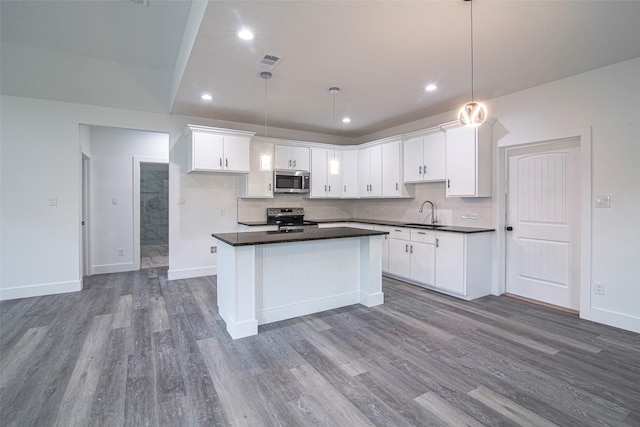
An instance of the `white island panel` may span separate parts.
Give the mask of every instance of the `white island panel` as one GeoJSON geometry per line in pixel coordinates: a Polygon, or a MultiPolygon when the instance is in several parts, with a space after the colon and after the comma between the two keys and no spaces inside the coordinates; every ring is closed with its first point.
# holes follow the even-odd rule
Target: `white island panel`
{"type": "Polygon", "coordinates": [[[258,324],[263,324],[316,312],[358,303],[360,276],[359,271],[353,265],[359,265],[360,255],[360,239],[338,239],[288,243],[257,246],[256,251],[256,313],[258,324]]]}

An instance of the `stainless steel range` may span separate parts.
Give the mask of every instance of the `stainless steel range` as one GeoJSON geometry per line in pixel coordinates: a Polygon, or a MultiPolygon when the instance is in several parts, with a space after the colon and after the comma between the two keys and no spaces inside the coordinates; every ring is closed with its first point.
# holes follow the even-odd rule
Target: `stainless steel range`
{"type": "Polygon", "coordinates": [[[304,208],[267,208],[267,224],[272,225],[278,225],[278,232],[290,232],[301,231],[308,227],[318,227],[318,223],[316,222],[304,220],[304,208]]]}

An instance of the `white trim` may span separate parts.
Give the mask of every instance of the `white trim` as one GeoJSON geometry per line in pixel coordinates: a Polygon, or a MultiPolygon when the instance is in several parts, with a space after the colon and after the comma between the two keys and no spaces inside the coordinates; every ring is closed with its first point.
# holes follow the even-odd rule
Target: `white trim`
{"type": "Polygon", "coordinates": [[[127,262],[123,263],[111,264],[98,265],[94,265],[92,268],[93,274],[98,274],[117,273],[122,272],[135,271],[134,264],[131,262],[127,262]]]}
{"type": "Polygon", "coordinates": [[[258,325],[260,325],[320,312],[356,304],[360,303],[360,296],[361,292],[355,291],[339,295],[335,295],[287,305],[259,310],[256,310],[255,316],[256,316],[258,325]]]}
{"type": "Polygon", "coordinates": [[[133,270],[139,270],[141,265],[140,257],[140,175],[141,163],[152,163],[169,165],[168,159],[159,157],[146,157],[134,156],[132,166],[133,174],[133,213],[132,211],[133,219],[133,270]]]}
{"type": "Polygon", "coordinates": [[[20,286],[0,289],[0,301],[24,298],[73,292],[77,292],[82,290],[82,280],[74,280],[74,281],[40,284],[25,286],[20,286]]]}
{"type": "Polygon", "coordinates": [[[169,269],[167,274],[168,276],[168,280],[176,280],[208,276],[217,275],[217,265],[212,267],[205,267],[197,268],[181,269],[177,270],[173,269],[169,269]]]}
{"type": "Polygon", "coordinates": [[[80,279],[84,276],[89,276],[93,274],[91,243],[92,239],[91,205],[92,175],[92,161],[91,156],[85,153],[81,153],[81,241],[81,259],[80,263],[81,267],[80,279]],[[85,163],[86,165],[86,177],[85,174],[85,163]],[[83,226],[82,221],[85,221],[83,226]]]}
{"type": "MultiPolygon", "coordinates": [[[[518,135],[507,135],[497,142],[496,162],[497,166],[496,193],[497,201],[495,250],[497,254],[491,293],[498,296],[506,291],[506,279],[505,275],[506,263],[505,225],[506,205],[505,197],[507,184],[506,149],[512,147],[518,147],[551,142],[573,138],[578,138],[580,147],[580,179],[582,192],[580,201],[581,221],[580,239],[581,243],[580,268],[580,317],[595,321],[594,309],[591,305],[591,266],[592,256],[591,233],[592,225],[591,221],[592,165],[591,160],[592,152],[591,127],[587,126],[582,128],[561,130],[540,134],[518,135]]],[[[602,322],[614,326],[619,326],[616,324],[602,322]]]]}
{"type": "Polygon", "coordinates": [[[255,335],[258,333],[258,321],[254,319],[250,320],[243,321],[235,323],[232,316],[228,316],[225,320],[227,332],[228,332],[232,339],[237,339],[255,335]]]}

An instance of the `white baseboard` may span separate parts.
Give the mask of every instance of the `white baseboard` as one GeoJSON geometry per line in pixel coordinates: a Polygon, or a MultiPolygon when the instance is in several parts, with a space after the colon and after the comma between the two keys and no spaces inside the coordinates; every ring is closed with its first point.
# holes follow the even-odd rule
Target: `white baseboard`
{"type": "Polygon", "coordinates": [[[275,307],[256,311],[256,317],[259,325],[265,324],[310,314],[359,303],[359,292],[344,293],[346,294],[332,296],[285,306],[275,307]]]}
{"type": "Polygon", "coordinates": [[[31,297],[58,294],[63,293],[76,292],[82,290],[82,282],[78,280],[79,281],[73,281],[52,283],[13,287],[0,289],[0,300],[8,300],[31,297]]]}
{"type": "Polygon", "coordinates": [[[380,292],[372,294],[368,294],[360,291],[359,296],[359,300],[360,304],[369,307],[380,305],[384,304],[384,293],[380,292]]]}
{"type": "Polygon", "coordinates": [[[255,335],[257,335],[258,331],[258,322],[254,319],[241,322],[235,324],[229,316],[225,320],[227,331],[232,339],[237,339],[255,335]]]}
{"type": "Polygon", "coordinates": [[[206,267],[187,269],[169,269],[167,274],[169,280],[176,280],[215,275],[217,274],[217,265],[212,267],[206,267]]]}
{"type": "Polygon", "coordinates": [[[133,262],[125,262],[127,263],[110,264],[100,265],[96,265],[92,266],[91,271],[92,275],[124,272],[131,271],[135,270],[133,262]]]}
{"type": "Polygon", "coordinates": [[[628,315],[592,307],[587,310],[580,310],[580,317],[584,319],[614,327],[638,333],[640,333],[640,318],[635,316],[628,315]]]}

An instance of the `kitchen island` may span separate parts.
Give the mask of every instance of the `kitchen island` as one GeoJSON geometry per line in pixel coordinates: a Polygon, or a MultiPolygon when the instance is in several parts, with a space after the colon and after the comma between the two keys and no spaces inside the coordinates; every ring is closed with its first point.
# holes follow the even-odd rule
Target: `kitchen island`
{"type": "Polygon", "coordinates": [[[382,263],[382,238],[388,232],[340,227],[326,229],[318,228],[308,228],[295,232],[249,232],[212,234],[220,243],[218,247],[218,270],[217,293],[218,309],[231,337],[235,339],[257,334],[259,325],[359,303],[368,307],[375,306],[383,303],[381,267],[382,263]]]}

